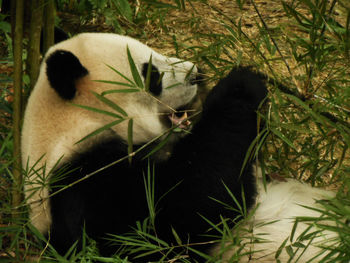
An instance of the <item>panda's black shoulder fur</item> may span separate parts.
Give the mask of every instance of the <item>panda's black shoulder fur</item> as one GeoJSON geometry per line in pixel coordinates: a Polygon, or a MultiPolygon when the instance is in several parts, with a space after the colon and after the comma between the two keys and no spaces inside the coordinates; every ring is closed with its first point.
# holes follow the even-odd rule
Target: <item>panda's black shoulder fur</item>
{"type": "MultiPolygon", "coordinates": [[[[232,207],[238,208],[229,192],[235,195],[236,199],[242,204],[243,188],[247,210],[255,203],[256,191],[255,180],[250,164],[245,169],[241,175],[241,168],[247,151],[256,134],[256,109],[268,92],[263,82],[264,77],[246,68],[238,68],[233,70],[214,87],[204,102],[202,116],[191,132],[175,145],[171,157],[166,161],[154,164],[155,184],[156,219],[155,224],[157,237],[169,243],[177,244],[172,231],[172,227],[182,240],[189,243],[206,242],[210,240],[207,234],[218,234],[213,230],[206,232],[211,227],[202,217],[216,224],[221,222],[220,216],[233,219],[239,214],[219,203],[224,203],[232,207]]],[[[60,252],[64,252],[81,236],[82,226],[84,226],[88,236],[98,241],[100,250],[103,255],[113,254],[118,248],[110,245],[104,238],[106,233],[122,234],[131,231],[137,220],[142,220],[148,216],[148,209],[145,191],[144,180],[150,162],[135,155],[131,164],[126,160],[109,167],[56,195],[51,198],[52,225],[51,234],[51,242],[60,252]]],[[[51,183],[51,191],[54,192],[58,186],[68,184],[110,163],[127,155],[127,145],[116,138],[109,138],[74,156],[68,163],[72,172],[62,179],[51,183]]],[[[204,252],[207,248],[207,245],[193,247],[204,252]]]]}

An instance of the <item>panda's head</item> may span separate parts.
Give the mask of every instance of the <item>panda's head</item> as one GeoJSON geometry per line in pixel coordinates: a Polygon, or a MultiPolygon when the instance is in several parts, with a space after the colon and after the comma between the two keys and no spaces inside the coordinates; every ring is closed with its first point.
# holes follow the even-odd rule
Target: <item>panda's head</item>
{"type": "MultiPolygon", "coordinates": [[[[74,144],[85,136],[102,127],[106,127],[118,119],[115,115],[122,116],[125,120],[133,118],[133,144],[140,144],[146,143],[165,132],[173,125],[178,123],[183,117],[179,112],[175,115],[176,111],[190,110],[188,105],[196,98],[198,73],[196,66],[192,63],[161,55],[135,39],[119,35],[103,33],[84,33],[53,46],[47,53],[42,64],[40,75],[27,106],[23,129],[24,151],[24,158],[36,152],[38,158],[43,154],[48,154],[47,158],[54,159],[72,152],[74,144]],[[131,70],[130,61],[134,62],[143,85],[147,86],[145,80],[149,71],[149,90],[132,87],[131,82],[136,82],[137,77],[131,70]],[[133,60],[128,56],[128,49],[133,60]]],[[[116,135],[126,142],[128,137],[128,122],[124,121],[118,124],[110,126],[103,136],[116,135]]]]}

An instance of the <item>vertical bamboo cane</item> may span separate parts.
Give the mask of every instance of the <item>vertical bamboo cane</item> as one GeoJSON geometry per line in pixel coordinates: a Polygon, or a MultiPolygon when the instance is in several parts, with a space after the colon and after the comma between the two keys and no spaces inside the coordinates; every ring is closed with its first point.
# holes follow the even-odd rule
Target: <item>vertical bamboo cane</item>
{"type": "MultiPolygon", "coordinates": [[[[40,63],[40,41],[42,26],[43,18],[44,0],[31,0],[31,15],[29,33],[28,53],[27,62],[27,71],[29,75],[30,79],[30,90],[32,90],[36,82],[39,73],[40,63]]],[[[28,94],[25,94],[25,100],[27,96],[28,98],[28,94]]]]}
{"type": "MultiPolygon", "coordinates": [[[[14,139],[13,154],[14,158],[13,173],[12,202],[12,207],[16,208],[21,204],[22,198],[22,194],[21,188],[22,184],[21,161],[20,134],[21,112],[21,104],[22,82],[22,56],[23,46],[22,42],[23,36],[23,26],[24,4],[24,0],[16,0],[16,6],[15,31],[13,34],[14,44],[14,88],[13,115],[13,135],[14,139]]],[[[14,209],[12,214],[14,223],[19,217],[19,209],[14,209]]]]}
{"type": "Polygon", "coordinates": [[[47,0],[45,5],[44,14],[44,18],[43,41],[43,53],[45,54],[49,47],[53,45],[54,43],[54,14],[55,16],[54,0],[47,0]]]}

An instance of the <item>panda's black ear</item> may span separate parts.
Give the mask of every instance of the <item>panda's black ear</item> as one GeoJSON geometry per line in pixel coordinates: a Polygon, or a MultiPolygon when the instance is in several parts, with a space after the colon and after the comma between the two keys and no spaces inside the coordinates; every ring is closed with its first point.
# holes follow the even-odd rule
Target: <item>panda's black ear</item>
{"type": "Polygon", "coordinates": [[[68,51],[61,50],[57,50],[48,57],[46,61],[46,70],[47,76],[51,86],[63,99],[70,100],[74,98],[76,93],[76,81],[81,78],[87,75],[88,73],[87,69],[82,65],[77,57],[72,53],[68,51]]]}
{"type": "MultiPolygon", "coordinates": [[[[151,66],[150,85],[149,90],[153,95],[157,96],[161,94],[162,90],[162,85],[161,76],[159,72],[158,68],[153,65],[151,66]]],[[[146,79],[148,67],[149,63],[143,63],[142,74],[145,80],[146,79]]]]}
{"type": "MultiPolygon", "coordinates": [[[[55,26],[54,29],[54,44],[56,44],[63,41],[68,39],[69,37],[69,35],[64,31],[58,27],[55,26]]],[[[43,30],[41,31],[40,42],[40,53],[43,54],[44,42],[43,30]]]]}

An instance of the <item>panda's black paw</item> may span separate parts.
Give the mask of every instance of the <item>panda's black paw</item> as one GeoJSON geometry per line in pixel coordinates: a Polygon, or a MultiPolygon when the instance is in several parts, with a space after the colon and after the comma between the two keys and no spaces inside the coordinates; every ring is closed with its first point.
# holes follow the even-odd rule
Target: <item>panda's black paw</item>
{"type": "Polygon", "coordinates": [[[243,102],[245,106],[248,106],[256,110],[261,102],[267,95],[267,89],[264,83],[266,77],[262,74],[253,72],[251,69],[244,67],[240,67],[238,68],[234,68],[225,78],[221,79],[218,83],[212,90],[209,94],[206,101],[204,105],[204,109],[209,108],[215,107],[219,107],[223,105],[229,105],[233,106],[236,104],[242,105],[243,102]]]}
{"type": "Polygon", "coordinates": [[[251,69],[244,67],[238,67],[240,68],[235,68],[224,78],[219,81],[209,94],[203,106],[203,113],[205,114],[209,112],[224,112],[228,114],[230,111],[237,112],[235,108],[239,107],[241,112],[246,111],[255,112],[258,108],[260,104],[267,94],[267,89],[264,83],[266,77],[261,74],[253,72],[251,69]]]}

